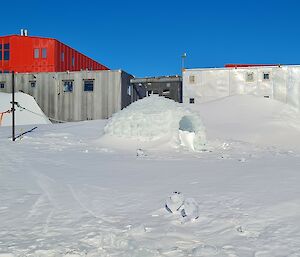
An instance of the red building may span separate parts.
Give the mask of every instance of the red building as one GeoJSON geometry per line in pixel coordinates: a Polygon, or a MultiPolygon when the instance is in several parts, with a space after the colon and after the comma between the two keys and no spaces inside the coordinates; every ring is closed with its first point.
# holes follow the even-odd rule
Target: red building
{"type": "Polygon", "coordinates": [[[62,43],[55,39],[30,36],[14,35],[9,36],[0,36],[0,73],[7,73],[13,71],[21,73],[30,72],[53,72],[74,71],[78,71],[82,69],[97,70],[107,70],[109,69],[105,66],[80,53],[74,49],[62,43]]]}

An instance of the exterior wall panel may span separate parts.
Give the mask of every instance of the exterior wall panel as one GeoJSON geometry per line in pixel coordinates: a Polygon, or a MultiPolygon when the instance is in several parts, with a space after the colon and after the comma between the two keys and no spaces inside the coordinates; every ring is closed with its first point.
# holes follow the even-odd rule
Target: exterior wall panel
{"type": "Polygon", "coordinates": [[[292,66],[276,66],[242,67],[233,69],[231,68],[209,69],[186,69],[183,73],[183,103],[189,103],[191,99],[194,99],[195,103],[205,102],[232,95],[247,94],[265,97],[269,97],[291,105],[300,109],[300,66],[296,65],[292,66]],[[252,80],[247,80],[248,74],[253,74],[252,80]],[[269,74],[269,79],[264,79],[264,74],[269,74]]]}
{"type": "MultiPolygon", "coordinates": [[[[79,72],[37,73],[21,73],[15,74],[16,91],[22,90],[25,93],[32,95],[45,114],[52,119],[64,121],[77,121],[95,119],[103,119],[111,117],[113,113],[117,112],[131,103],[130,98],[122,99],[122,88],[127,89],[127,85],[130,84],[131,75],[119,70],[115,71],[108,70],[98,71],[88,71],[84,70],[79,72]],[[84,80],[93,80],[93,92],[84,91],[84,80]],[[73,92],[64,92],[64,81],[73,81],[73,92]],[[35,82],[35,87],[31,87],[31,82],[35,82]]],[[[0,74],[0,82],[4,81],[6,85],[5,89],[0,89],[0,92],[11,92],[11,74],[0,74]]],[[[132,97],[136,99],[136,94],[132,97]]]]}
{"type": "MultiPolygon", "coordinates": [[[[10,36],[0,37],[0,45],[9,44],[10,48],[9,50],[10,56],[9,60],[0,59],[0,71],[13,71],[21,73],[28,72],[45,72],[74,71],[79,71],[84,69],[101,70],[108,70],[108,68],[103,65],[80,53],[74,49],[54,39],[48,38],[33,37],[25,36],[14,35],[10,36]],[[34,50],[38,51],[38,56],[35,56],[34,50]],[[46,56],[43,56],[43,48],[46,52],[46,56]],[[62,51],[64,54],[64,61],[61,57],[62,51]],[[72,59],[74,56],[74,64],[73,66],[72,59]]],[[[3,48],[0,53],[4,53],[3,48]]]]}

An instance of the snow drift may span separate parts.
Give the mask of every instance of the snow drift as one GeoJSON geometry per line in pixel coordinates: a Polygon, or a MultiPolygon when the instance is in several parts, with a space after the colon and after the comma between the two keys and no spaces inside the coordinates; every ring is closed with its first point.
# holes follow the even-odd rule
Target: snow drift
{"type": "Polygon", "coordinates": [[[195,112],[187,108],[180,104],[166,98],[153,95],[133,103],[128,107],[113,115],[104,129],[106,135],[117,137],[119,138],[137,140],[141,142],[151,142],[161,140],[167,138],[169,142],[185,146],[194,150],[201,149],[205,143],[205,130],[200,117],[197,112],[195,112]]]}
{"type": "MultiPolygon", "coordinates": [[[[34,98],[29,95],[25,94],[21,92],[15,93],[15,101],[19,103],[23,107],[28,110],[25,110],[16,106],[15,109],[16,109],[15,116],[16,125],[20,125],[41,124],[49,124],[51,123],[47,117],[42,111],[36,102],[34,98]]],[[[0,113],[7,112],[5,111],[11,110],[11,103],[12,95],[9,93],[0,93],[0,113]]],[[[2,116],[2,122],[0,122],[0,126],[10,126],[12,122],[12,113],[4,113],[2,116]]]]}
{"type": "Polygon", "coordinates": [[[266,98],[248,95],[236,95],[197,105],[196,104],[189,107],[198,112],[201,116],[206,127],[207,135],[207,140],[240,141],[262,146],[273,146],[281,148],[294,150],[300,148],[300,117],[299,110],[286,104],[273,99],[266,98]]]}

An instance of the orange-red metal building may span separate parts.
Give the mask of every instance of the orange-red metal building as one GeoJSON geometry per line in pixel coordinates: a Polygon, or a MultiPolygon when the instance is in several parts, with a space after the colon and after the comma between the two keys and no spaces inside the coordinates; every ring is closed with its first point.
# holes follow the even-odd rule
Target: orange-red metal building
{"type": "Polygon", "coordinates": [[[53,72],[74,71],[78,71],[87,69],[92,70],[108,70],[107,67],[97,62],[55,39],[20,35],[12,35],[10,36],[0,36],[0,73],[7,73],[13,71],[21,73],[30,72],[53,72]]]}

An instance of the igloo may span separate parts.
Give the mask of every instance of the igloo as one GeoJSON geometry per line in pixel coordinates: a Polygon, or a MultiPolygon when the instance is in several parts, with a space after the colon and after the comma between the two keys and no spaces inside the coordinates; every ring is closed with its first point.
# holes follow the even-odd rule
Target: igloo
{"type": "Polygon", "coordinates": [[[170,141],[176,145],[180,145],[193,150],[198,150],[202,149],[206,142],[205,130],[199,114],[189,109],[183,105],[172,100],[157,96],[158,95],[152,95],[152,96],[144,98],[131,104],[126,108],[113,115],[108,122],[104,129],[104,133],[107,135],[146,142],[159,140],[168,137],[170,141]]]}

